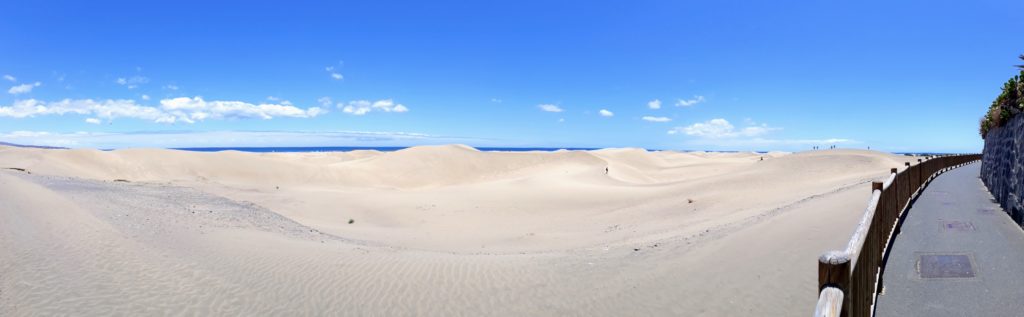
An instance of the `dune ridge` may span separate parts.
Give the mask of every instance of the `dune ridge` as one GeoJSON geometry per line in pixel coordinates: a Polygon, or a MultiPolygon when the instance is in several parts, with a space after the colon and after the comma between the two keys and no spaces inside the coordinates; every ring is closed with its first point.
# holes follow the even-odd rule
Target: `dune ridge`
{"type": "Polygon", "coordinates": [[[0,180],[0,290],[0,315],[75,314],[81,315],[138,314],[247,314],[468,315],[737,315],[755,312],[777,315],[799,314],[812,305],[814,259],[821,250],[841,245],[855,225],[868,195],[869,181],[885,177],[889,168],[901,166],[906,157],[872,151],[838,150],[792,153],[708,153],[615,149],[545,152],[487,152],[460,145],[415,147],[393,152],[363,151],[327,153],[248,153],[232,151],[209,153],[154,149],[131,149],[110,151],[29,149],[0,146],[0,168],[0,180]],[[728,302],[738,291],[752,294],[745,303],[728,302]]]}

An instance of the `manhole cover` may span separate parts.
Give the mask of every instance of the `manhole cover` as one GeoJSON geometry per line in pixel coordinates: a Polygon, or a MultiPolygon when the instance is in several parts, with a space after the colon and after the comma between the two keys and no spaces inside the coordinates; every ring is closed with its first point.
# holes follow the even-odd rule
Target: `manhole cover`
{"type": "Polygon", "coordinates": [[[917,265],[921,278],[972,278],[976,276],[970,259],[967,255],[934,254],[932,255],[920,255],[917,265]]]}
{"type": "Polygon", "coordinates": [[[946,231],[957,231],[961,232],[974,231],[974,227],[972,223],[967,221],[942,221],[942,228],[946,231]]]}

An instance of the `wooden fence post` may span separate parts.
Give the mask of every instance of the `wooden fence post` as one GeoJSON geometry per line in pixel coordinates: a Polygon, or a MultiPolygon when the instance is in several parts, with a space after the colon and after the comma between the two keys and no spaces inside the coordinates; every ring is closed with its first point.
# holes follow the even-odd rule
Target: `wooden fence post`
{"type": "Polygon", "coordinates": [[[849,255],[841,251],[831,251],[824,254],[819,257],[819,283],[818,292],[829,286],[840,289],[844,294],[841,313],[842,317],[849,316],[850,310],[850,299],[852,298],[849,286],[851,274],[850,265],[850,259],[849,255]]]}
{"type": "MultiPolygon", "coordinates": [[[[884,182],[871,182],[872,193],[876,190],[880,191],[879,201],[878,204],[881,208],[876,208],[877,211],[881,211],[881,215],[876,213],[876,217],[881,216],[882,222],[882,228],[872,228],[879,231],[879,238],[878,253],[885,249],[892,236],[889,235],[893,225],[898,221],[899,216],[899,212],[891,209],[887,202],[888,200],[886,195],[884,195],[884,182]]],[[[884,270],[884,264],[887,257],[883,253],[878,255],[878,260],[877,264],[879,272],[877,285],[882,285],[882,281],[884,270]]],[[[891,192],[896,188],[890,187],[891,192]]],[[[876,288],[875,292],[879,291],[876,288]]],[[[894,183],[890,186],[896,185],[894,183]]]]}
{"type": "MultiPolygon", "coordinates": [[[[922,189],[920,187],[925,185],[925,177],[921,175],[924,174],[925,171],[924,171],[920,168],[918,168],[918,189],[922,189]]],[[[921,165],[921,159],[918,159],[918,166],[920,167],[921,165]]]]}
{"type": "Polygon", "coordinates": [[[890,170],[891,174],[897,174],[897,177],[894,177],[892,182],[890,185],[890,191],[894,193],[891,203],[892,203],[891,209],[892,208],[891,212],[898,213],[897,207],[898,209],[899,207],[897,202],[900,198],[901,194],[899,188],[898,172],[898,168],[891,168],[890,170]]]}

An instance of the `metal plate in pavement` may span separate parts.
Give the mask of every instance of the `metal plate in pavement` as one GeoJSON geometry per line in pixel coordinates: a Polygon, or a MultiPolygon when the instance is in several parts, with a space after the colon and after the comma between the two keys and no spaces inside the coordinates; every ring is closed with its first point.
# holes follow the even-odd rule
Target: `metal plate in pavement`
{"type": "Polygon", "coordinates": [[[943,231],[950,232],[965,232],[974,231],[975,229],[972,223],[968,221],[952,220],[942,220],[941,225],[943,231]]]}
{"type": "Polygon", "coordinates": [[[944,278],[971,278],[975,277],[976,273],[970,257],[964,254],[929,254],[925,255],[920,255],[918,261],[917,266],[920,277],[925,279],[944,278]]]}

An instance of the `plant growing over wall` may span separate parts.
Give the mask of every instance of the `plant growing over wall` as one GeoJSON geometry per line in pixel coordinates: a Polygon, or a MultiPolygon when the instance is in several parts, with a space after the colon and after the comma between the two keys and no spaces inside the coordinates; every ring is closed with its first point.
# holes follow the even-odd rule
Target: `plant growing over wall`
{"type": "MultiPolygon", "coordinates": [[[[984,116],[979,121],[979,133],[982,138],[986,137],[988,132],[993,128],[999,127],[1005,124],[1016,115],[1024,110],[1024,78],[1024,65],[1015,65],[1022,70],[1020,74],[1009,79],[1004,85],[1000,94],[993,102],[984,116]]],[[[1024,60],[1024,54],[1018,57],[1024,60]]]]}

